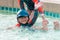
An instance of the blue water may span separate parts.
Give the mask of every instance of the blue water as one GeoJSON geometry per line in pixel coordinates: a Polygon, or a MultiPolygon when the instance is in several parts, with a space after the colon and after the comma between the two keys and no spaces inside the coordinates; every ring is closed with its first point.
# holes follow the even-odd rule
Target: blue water
{"type": "MultiPolygon", "coordinates": [[[[47,31],[43,31],[39,30],[31,31],[26,28],[26,29],[21,28],[17,28],[10,30],[6,30],[6,28],[11,27],[11,26],[16,24],[17,23],[16,19],[16,15],[4,15],[0,14],[0,40],[60,40],[60,31],[56,31],[53,29],[54,27],[52,22],[56,19],[48,18],[46,18],[49,22],[48,26],[49,30],[47,31]]],[[[41,21],[42,21],[41,17],[39,17],[34,25],[37,26],[41,26],[41,21]]]]}

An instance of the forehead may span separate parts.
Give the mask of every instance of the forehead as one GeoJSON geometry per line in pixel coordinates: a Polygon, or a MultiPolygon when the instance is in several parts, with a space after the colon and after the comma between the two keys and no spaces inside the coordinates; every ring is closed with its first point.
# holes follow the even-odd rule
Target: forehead
{"type": "Polygon", "coordinates": [[[18,17],[21,18],[29,18],[26,16],[20,16],[22,17],[18,17]]]}

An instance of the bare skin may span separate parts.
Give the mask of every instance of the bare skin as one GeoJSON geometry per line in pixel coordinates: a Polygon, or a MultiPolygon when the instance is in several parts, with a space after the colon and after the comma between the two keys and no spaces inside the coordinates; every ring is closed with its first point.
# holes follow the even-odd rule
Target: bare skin
{"type": "Polygon", "coordinates": [[[47,28],[48,22],[47,20],[43,20],[42,23],[42,27],[43,28],[34,26],[32,27],[38,30],[43,30],[48,31],[48,26],[47,28]]]}
{"type": "Polygon", "coordinates": [[[60,25],[58,21],[56,21],[52,24],[54,24],[54,29],[56,30],[60,30],[60,25]]]}
{"type": "Polygon", "coordinates": [[[21,17],[23,18],[19,18],[18,21],[23,24],[26,24],[27,20],[28,22],[28,17],[21,17]]]}

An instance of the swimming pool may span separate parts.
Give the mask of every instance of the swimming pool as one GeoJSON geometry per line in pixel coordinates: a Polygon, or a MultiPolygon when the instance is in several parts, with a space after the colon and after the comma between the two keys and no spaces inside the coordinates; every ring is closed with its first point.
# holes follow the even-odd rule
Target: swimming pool
{"type": "MultiPolygon", "coordinates": [[[[22,28],[20,29],[16,28],[15,30],[5,30],[6,28],[11,26],[12,25],[16,24],[17,23],[16,20],[16,15],[6,15],[0,14],[0,40],[60,40],[60,31],[57,31],[53,30],[53,23],[52,22],[56,19],[48,18],[47,18],[49,22],[48,27],[48,28],[52,28],[51,29],[47,31],[48,32],[38,30],[34,31],[30,31],[26,29],[24,31],[22,28]],[[22,29],[23,31],[21,31],[22,29]]],[[[39,16],[35,24],[35,25],[40,26],[42,20],[39,16]],[[38,21],[39,21],[39,22],[38,23],[38,21]]]]}

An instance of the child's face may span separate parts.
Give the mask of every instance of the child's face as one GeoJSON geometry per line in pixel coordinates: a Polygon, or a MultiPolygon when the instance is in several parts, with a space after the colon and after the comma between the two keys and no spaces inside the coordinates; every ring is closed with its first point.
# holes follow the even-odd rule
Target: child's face
{"type": "Polygon", "coordinates": [[[28,17],[22,17],[18,19],[19,22],[23,24],[26,24],[28,21],[28,17]]]}

